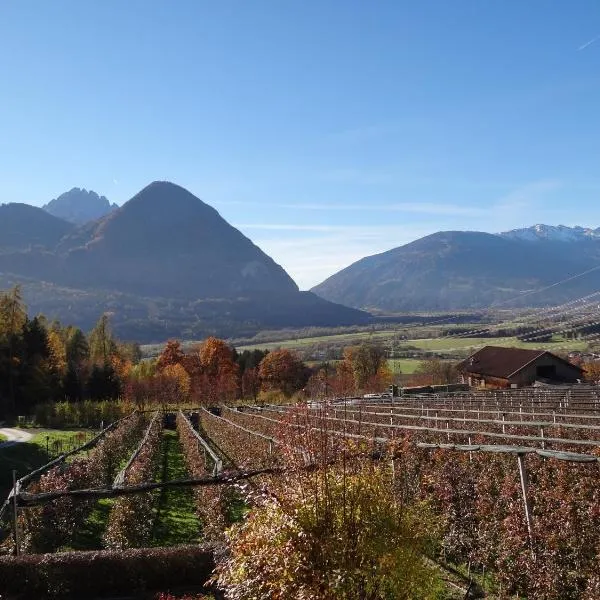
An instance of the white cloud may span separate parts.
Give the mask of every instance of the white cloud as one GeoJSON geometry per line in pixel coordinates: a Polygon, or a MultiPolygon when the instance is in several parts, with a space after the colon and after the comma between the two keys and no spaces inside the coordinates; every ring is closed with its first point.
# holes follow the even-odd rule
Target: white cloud
{"type": "Polygon", "coordinates": [[[321,230],[320,234],[292,239],[283,236],[274,238],[254,236],[253,241],[287,271],[302,289],[308,289],[361,258],[388,250],[400,246],[438,230],[434,224],[421,224],[414,226],[373,226],[369,227],[353,226],[341,226],[333,228],[328,232],[321,230]]]}
{"type": "Polygon", "coordinates": [[[528,183],[521,186],[498,200],[495,204],[495,209],[504,211],[509,210],[519,210],[532,208],[549,193],[556,190],[561,187],[562,183],[558,180],[548,179],[528,183]]]}
{"type": "Polygon", "coordinates": [[[600,35],[598,35],[588,41],[577,48],[577,51],[582,51],[596,42],[600,40],[600,35]]]}
{"type": "Polygon", "coordinates": [[[497,199],[483,199],[479,206],[453,204],[410,202],[387,204],[346,204],[282,203],[262,204],[266,206],[321,211],[352,211],[355,218],[357,211],[383,211],[424,215],[423,219],[410,224],[392,224],[370,225],[342,224],[329,225],[316,222],[306,224],[261,222],[236,224],[237,228],[247,233],[251,239],[277,262],[283,266],[302,289],[308,289],[361,258],[382,252],[405,244],[435,232],[451,229],[490,231],[500,231],[531,225],[532,215],[547,195],[561,186],[561,181],[547,179],[528,183],[517,187],[510,193],[497,199]]]}

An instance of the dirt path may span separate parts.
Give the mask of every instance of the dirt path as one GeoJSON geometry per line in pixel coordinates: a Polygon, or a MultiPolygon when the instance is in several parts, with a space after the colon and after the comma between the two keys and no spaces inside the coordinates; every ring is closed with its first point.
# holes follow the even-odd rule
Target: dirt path
{"type": "Polygon", "coordinates": [[[8,439],[0,444],[0,448],[11,446],[15,444],[29,441],[33,436],[32,434],[26,431],[20,429],[12,428],[0,428],[0,434],[8,439]]]}

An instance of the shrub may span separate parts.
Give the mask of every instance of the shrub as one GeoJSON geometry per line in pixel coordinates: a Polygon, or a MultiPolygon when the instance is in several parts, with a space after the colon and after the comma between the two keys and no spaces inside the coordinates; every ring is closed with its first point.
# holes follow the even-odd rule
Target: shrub
{"type": "Polygon", "coordinates": [[[209,578],[214,567],[213,553],[211,547],[193,546],[182,546],[175,548],[147,548],[135,550],[82,552],[70,552],[40,555],[26,555],[19,557],[0,557],[0,589],[8,598],[17,597],[21,600],[84,600],[90,598],[130,595],[137,593],[162,590],[166,588],[197,587],[203,586],[209,578]]]}
{"type": "Polygon", "coordinates": [[[434,573],[424,562],[423,554],[434,531],[435,521],[425,505],[401,505],[395,498],[390,471],[381,464],[377,465],[365,458],[343,467],[322,466],[313,472],[298,471],[282,477],[281,486],[261,506],[251,511],[249,518],[241,525],[233,527],[228,533],[231,549],[231,556],[219,565],[216,579],[232,600],[273,598],[391,600],[435,598],[440,586],[434,573]]]}

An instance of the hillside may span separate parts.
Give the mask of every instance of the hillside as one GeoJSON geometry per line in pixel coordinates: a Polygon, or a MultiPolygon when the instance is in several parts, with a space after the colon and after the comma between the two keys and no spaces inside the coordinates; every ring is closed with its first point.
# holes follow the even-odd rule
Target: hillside
{"type": "Polygon", "coordinates": [[[44,249],[53,248],[63,236],[73,230],[73,225],[49,214],[40,208],[20,203],[0,204],[0,252],[19,250],[29,250],[33,248],[44,249]]]}
{"type": "Polygon", "coordinates": [[[75,224],[83,224],[101,218],[119,207],[115,204],[111,205],[107,198],[99,195],[93,191],[74,187],[43,206],[44,210],[55,216],[75,224]]]}
{"type": "MultiPolygon", "coordinates": [[[[54,236],[54,245],[32,248],[21,246],[0,254],[0,288],[21,282],[30,309],[89,329],[102,312],[110,311],[116,332],[121,336],[146,341],[159,341],[171,336],[247,335],[264,328],[347,325],[368,322],[369,314],[330,303],[309,292],[301,292],[285,270],[219,215],[217,211],[181,187],[167,182],[153,182],[120,208],[99,220],[75,228],[64,221],[65,235],[54,236]]],[[[31,237],[26,220],[20,225],[25,237],[31,237]]]]}
{"type": "Polygon", "coordinates": [[[509,306],[537,305],[549,305],[567,301],[600,288],[600,270],[575,280],[566,285],[557,286],[538,294],[528,293],[600,265],[600,241],[592,235],[581,236],[566,242],[551,236],[519,235],[452,231],[437,233],[380,254],[364,258],[337,273],[311,290],[323,298],[350,306],[388,311],[478,309],[510,301],[509,306]],[[529,294],[521,299],[512,300],[522,294],[529,294]]]}

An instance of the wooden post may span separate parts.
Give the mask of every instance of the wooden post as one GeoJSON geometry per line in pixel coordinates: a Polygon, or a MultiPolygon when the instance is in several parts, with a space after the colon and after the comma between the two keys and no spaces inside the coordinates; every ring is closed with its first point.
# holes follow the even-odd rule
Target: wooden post
{"type": "Polygon", "coordinates": [[[542,439],[541,444],[541,448],[544,449],[545,449],[544,432],[544,427],[542,426],[540,426],[540,436],[542,439]]]}
{"type": "Polygon", "coordinates": [[[523,499],[525,516],[526,518],[529,540],[532,556],[534,556],[533,543],[532,518],[531,509],[528,493],[528,478],[525,463],[525,454],[517,454],[523,499]]]}
{"type": "Polygon", "coordinates": [[[13,479],[13,529],[15,548],[15,556],[19,556],[20,552],[19,545],[18,518],[18,511],[17,498],[18,492],[17,485],[16,470],[13,469],[12,473],[13,479]]]}
{"type": "Polygon", "coordinates": [[[502,433],[505,434],[506,434],[505,423],[506,418],[506,414],[504,413],[502,413],[502,433]]]}

